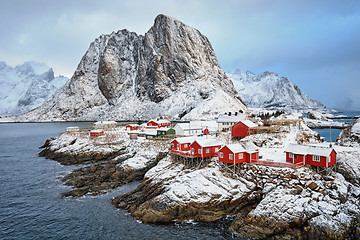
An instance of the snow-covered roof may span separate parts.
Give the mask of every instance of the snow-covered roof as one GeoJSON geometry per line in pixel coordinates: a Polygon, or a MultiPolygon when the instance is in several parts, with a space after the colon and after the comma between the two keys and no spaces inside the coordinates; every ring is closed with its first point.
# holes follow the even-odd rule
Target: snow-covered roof
{"type": "Polygon", "coordinates": [[[179,137],[181,138],[176,138],[171,141],[177,140],[176,141],[181,144],[188,143],[192,143],[198,138],[194,137],[179,137]]]}
{"type": "Polygon", "coordinates": [[[96,130],[92,130],[89,132],[96,133],[100,133],[104,131],[101,129],[94,129],[96,130]]]}
{"type": "Polygon", "coordinates": [[[197,138],[195,141],[202,147],[220,146],[221,146],[221,144],[217,139],[209,138],[211,139],[203,138],[197,138]]]}
{"type": "Polygon", "coordinates": [[[230,149],[233,153],[246,152],[246,149],[242,146],[239,144],[230,144],[225,146],[222,148],[226,147],[230,149]]]}
{"type": "Polygon", "coordinates": [[[219,123],[226,122],[237,122],[242,121],[246,119],[246,114],[236,114],[238,115],[233,114],[229,116],[230,115],[224,114],[223,115],[219,115],[218,119],[215,121],[219,123]]]}
{"type": "Polygon", "coordinates": [[[303,145],[293,144],[289,144],[288,147],[285,148],[285,152],[289,152],[301,155],[312,155],[325,156],[325,157],[329,156],[333,149],[333,148],[319,146],[303,145]]]}
{"type": "Polygon", "coordinates": [[[245,140],[247,141],[242,140],[244,141],[240,141],[239,144],[240,144],[246,149],[249,151],[254,151],[259,148],[252,142],[250,141],[245,140]]]}
{"type": "Polygon", "coordinates": [[[160,119],[158,120],[150,120],[149,122],[153,121],[154,122],[159,123],[157,124],[166,123],[170,123],[170,121],[166,119],[160,119]]]}
{"type": "MultiPolygon", "coordinates": [[[[250,153],[257,152],[256,149],[257,149],[256,145],[249,141],[242,141],[236,144],[232,144],[226,145],[233,153],[245,152],[250,153]]],[[[224,145],[223,149],[225,147],[224,145]]]]}
{"type": "Polygon", "coordinates": [[[218,127],[216,121],[191,121],[188,123],[177,123],[178,127],[180,127],[183,131],[192,130],[201,130],[207,128],[211,131],[217,131],[218,129],[218,127]]]}
{"type": "Polygon", "coordinates": [[[169,130],[171,128],[164,127],[162,128],[157,129],[157,131],[164,131],[165,132],[169,130]]]}
{"type": "Polygon", "coordinates": [[[245,125],[250,128],[255,127],[257,127],[257,125],[251,121],[249,120],[242,120],[241,122],[245,125]]]}

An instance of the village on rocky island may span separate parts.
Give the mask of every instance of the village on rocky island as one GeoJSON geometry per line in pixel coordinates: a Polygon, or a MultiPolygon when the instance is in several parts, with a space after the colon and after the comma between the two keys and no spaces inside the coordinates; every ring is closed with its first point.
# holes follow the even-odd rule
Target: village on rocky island
{"type": "MultiPolygon", "coordinates": [[[[86,128],[69,127],[59,137],[48,139],[39,155],[69,165],[87,164],[64,177],[65,184],[74,187],[63,196],[77,196],[102,194],[132,181],[141,181],[140,185],[130,192],[114,198],[112,202],[115,206],[129,211],[133,217],[145,223],[184,221],[214,221],[231,216],[233,220],[230,229],[239,235],[252,238],[289,239],[317,239],[321,238],[338,239],[356,239],[360,232],[359,204],[360,192],[360,150],[358,144],[340,144],[340,142],[327,142],[307,126],[308,121],[302,114],[267,111],[266,114],[257,112],[253,113],[229,112],[220,115],[213,120],[177,121],[162,117],[143,122],[128,122],[100,121],[86,128]]],[[[347,128],[357,130],[358,121],[347,128]]],[[[318,123],[330,120],[318,119],[318,123]]]]}

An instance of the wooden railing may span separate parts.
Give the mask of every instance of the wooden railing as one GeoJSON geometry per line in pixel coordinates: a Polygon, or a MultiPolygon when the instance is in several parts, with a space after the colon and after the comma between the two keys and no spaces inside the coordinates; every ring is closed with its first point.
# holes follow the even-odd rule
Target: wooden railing
{"type": "Polygon", "coordinates": [[[251,160],[251,163],[258,164],[273,166],[281,167],[285,167],[296,168],[300,167],[304,165],[303,163],[299,163],[295,164],[291,163],[285,163],[269,161],[257,160],[251,160]]]}
{"type": "Polygon", "coordinates": [[[170,149],[170,153],[173,154],[183,157],[188,157],[193,158],[191,157],[195,157],[197,156],[193,154],[189,151],[182,151],[178,150],[170,149]]]}

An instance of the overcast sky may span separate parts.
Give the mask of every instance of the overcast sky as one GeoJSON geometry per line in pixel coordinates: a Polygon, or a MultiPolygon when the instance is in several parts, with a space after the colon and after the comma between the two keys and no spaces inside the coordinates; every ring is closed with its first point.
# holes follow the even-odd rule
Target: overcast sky
{"type": "Polygon", "coordinates": [[[60,74],[71,77],[82,57],[93,40],[100,35],[125,28],[143,35],[152,25],[155,17],[161,13],[174,17],[188,25],[195,28],[208,37],[215,51],[221,66],[226,71],[235,69],[248,70],[258,74],[267,71],[275,72],[295,83],[308,95],[331,107],[335,107],[360,110],[360,1],[345,0],[341,1],[322,0],[236,0],[232,1],[204,0],[145,0],[139,1],[131,0],[0,0],[0,59],[13,66],[32,60],[45,63],[54,69],[56,75],[60,74]]]}

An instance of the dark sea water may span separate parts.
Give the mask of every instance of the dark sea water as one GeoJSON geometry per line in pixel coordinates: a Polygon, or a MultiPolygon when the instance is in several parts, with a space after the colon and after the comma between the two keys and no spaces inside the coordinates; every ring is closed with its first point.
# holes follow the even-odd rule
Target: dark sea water
{"type": "MultiPolygon", "coordinates": [[[[325,141],[326,141],[330,142],[330,129],[312,129],[319,133],[321,137],[324,137],[325,141]]],[[[335,142],[337,137],[338,137],[342,130],[340,129],[331,129],[331,142],[334,142],[335,142]]],[[[350,117],[355,117],[360,116],[360,112],[350,111],[352,112],[343,112],[333,115],[344,115],[350,117]]],[[[343,122],[353,122],[357,120],[355,119],[333,119],[334,121],[343,122]]]]}
{"type": "Polygon", "coordinates": [[[228,232],[222,223],[217,224],[193,223],[159,225],[160,224],[143,224],[136,221],[125,211],[114,208],[109,202],[112,197],[128,191],[136,187],[138,182],[132,183],[105,195],[94,197],[70,198],[64,198],[60,195],[70,189],[62,184],[61,178],[75,167],[69,166],[63,166],[54,161],[43,158],[37,157],[38,147],[42,145],[47,138],[56,136],[61,132],[65,131],[66,127],[75,125],[81,127],[90,123],[44,123],[42,124],[0,124],[0,239],[138,239],[233,239],[232,234],[228,232]]]}

